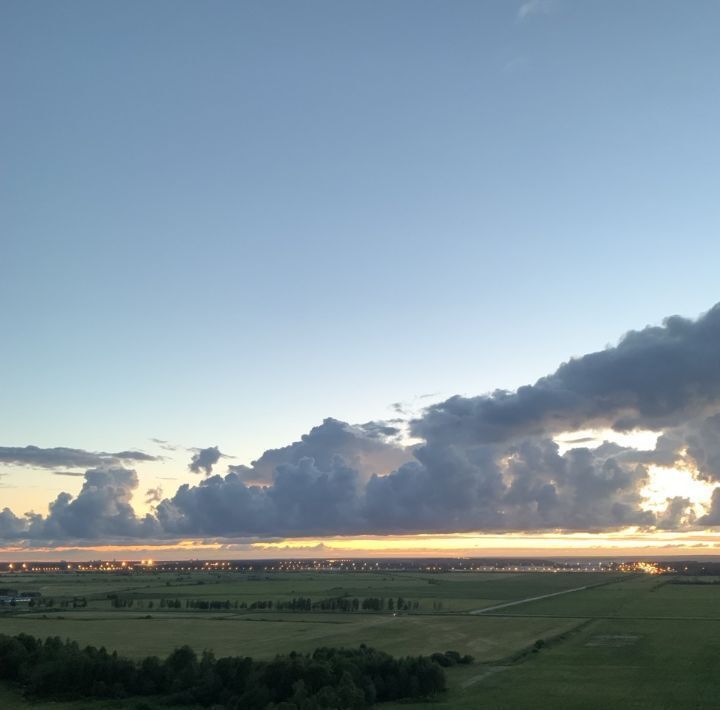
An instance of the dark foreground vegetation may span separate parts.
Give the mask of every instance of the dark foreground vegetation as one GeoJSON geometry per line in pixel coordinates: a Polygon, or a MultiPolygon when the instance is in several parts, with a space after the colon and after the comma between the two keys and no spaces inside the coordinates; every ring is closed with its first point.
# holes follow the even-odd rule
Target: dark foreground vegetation
{"type": "Polygon", "coordinates": [[[90,698],[137,698],[159,696],[169,705],[218,705],[235,710],[318,710],[322,708],[354,709],[367,707],[376,702],[430,697],[445,690],[444,667],[471,662],[473,658],[450,651],[427,657],[397,658],[365,646],[354,649],[319,648],[309,655],[291,653],[266,662],[240,657],[215,658],[212,653],[204,652],[200,657],[188,646],[178,648],[163,660],[153,656],[136,661],[90,646],[82,648],[75,642],[53,637],[41,640],[25,634],[14,636],[0,635],[0,679],[19,685],[29,697],[63,700],[90,698]]]}

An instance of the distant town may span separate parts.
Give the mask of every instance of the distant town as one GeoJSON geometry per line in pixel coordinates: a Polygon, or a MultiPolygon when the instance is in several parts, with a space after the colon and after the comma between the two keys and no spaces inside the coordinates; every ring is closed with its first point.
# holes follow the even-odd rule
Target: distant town
{"type": "Polygon", "coordinates": [[[367,559],[223,560],[192,560],[158,561],[150,559],[134,560],[92,560],[80,562],[48,562],[38,561],[16,562],[0,562],[0,574],[112,573],[116,574],[204,572],[235,572],[248,574],[324,572],[360,573],[375,572],[396,573],[400,572],[447,573],[497,572],[538,573],[558,572],[571,573],[594,573],[598,572],[691,575],[720,575],[720,561],[676,560],[609,559],[565,560],[468,558],[376,559],[367,559]]]}

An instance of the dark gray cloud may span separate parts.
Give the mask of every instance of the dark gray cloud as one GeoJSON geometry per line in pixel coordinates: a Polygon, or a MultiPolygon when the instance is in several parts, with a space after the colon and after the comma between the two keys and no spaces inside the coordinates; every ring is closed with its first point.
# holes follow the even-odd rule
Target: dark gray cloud
{"type": "Polygon", "coordinates": [[[701,479],[714,482],[720,482],[720,413],[702,419],[691,422],[680,428],[676,428],[663,437],[664,441],[669,448],[674,445],[675,451],[691,464],[697,471],[701,479]]]}
{"type": "Polygon", "coordinates": [[[691,457],[711,477],[720,463],[716,415],[720,401],[720,309],[719,305],[695,321],[673,316],[660,325],[629,333],[616,346],[569,361],[534,385],[474,398],[454,397],[428,408],[422,417],[412,422],[412,433],[425,442],[411,452],[414,457],[389,472],[379,471],[367,478],[359,475],[359,465],[337,441],[366,442],[368,431],[330,419],[291,446],[267,452],[250,467],[232,467],[229,477],[214,477],[198,487],[186,487],[167,503],[165,515],[189,531],[200,520],[200,530],[212,533],[227,525],[234,533],[259,534],[270,531],[286,535],[319,528],[317,512],[300,493],[337,482],[343,466],[357,473],[352,485],[335,486],[327,504],[343,511],[338,525],[325,527],[325,533],[371,533],[472,530],[608,530],[634,525],[672,527],[691,520],[686,501],[673,499],[659,515],[645,510],[641,489],[648,483],[648,464],[672,465],[680,456],[691,457]],[[596,448],[573,448],[561,455],[552,435],[600,426],[626,430],[643,427],[665,432],[652,453],[608,443],[596,448]],[[286,498],[288,482],[279,474],[281,465],[295,465],[305,458],[303,485],[286,498]],[[294,507],[290,517],[282,503],[292,500],[294,507]],[[268,483],[264,487],[243,485],[252,480],[268,483]]]}
{"type": "Polygon", "coordinates": [[[684,468],[692,471],[697,479],[709,482],[720,482],[720,414],[713,414],[709,416],[691,419],[678,426],[667,428],[658,438],[654,449],[646,451],[630,449],[624,449],[620,457],[623,461],[640,463],[648,465],[653,464],[659,466],[684,468]]]}
{"type": "Polygon", "coordinates": [[[94,452],[78,449],[62,447],[44,448],[30,445],[23,447],[0,447],[0,464],[11,464],[25,466],[32,466],[51,469],[55,468],[76,467],[85,468],[125,462],[142,462],[155,461],[159,458],[140,451],[123,451],[114,453],[106,452],[94,452]]]}
{"type": "Polygon", "coordinates": [[[357,470],[362,479],[366,479],[375,474],[386,474],[413,458],[410,451],[395,442],[401,430],[387,422],[371,422],[360,425],[353,425],[331,418],[326,418],[321,424],[313,428],[298,441],[281,448],[268,450],[249,466],[241,465],[229,466],[229,472],[237,474],[244,481],[254,483],[271,483],[277,468],[283,464],[296,463],[303,458],[311,458],[321,470],[329,468],[334,457],[340,457],[349,466],[357,470]]]}
{"type": "Polygon", "coordinates": [[[204,472],[207,476],[211,475],[213,467],[223,456],[218,447],[212,447],[197,449],[193,455],[188,466],[189,470],[195,473],[199,473],[204,472]]]}
{"type": "Polygon", "coordinates": [[[355,426],[330,418],[288,446],[269,450],[249,466],[230,466],[225,476],[211,474],[223,455],[217,447],[196,450],[189,468],[209,476],[196,485],[182,484],[173,496],[160,500],[159,490],[148,492],[155,511],[141,519],[132,510],[131,498],[138,485],[136,473],[119,466],[94,467],[86,472],[81,492],[75,498],[63,492],[51,505],[47,516],[31,515],[20,519],[7,509],[0,514],[0,535],[38,540],[209,537],[260,537],[474,531],[606,531],[627,528],[678,530],[700,525],[720,525],[720,486],[706,515],[696,520],[692,504],[684,497],[669,498],[664,511],[648,511],[642,494],[652,465],[684,465],[708,481],[720,481],[720,305],[695,322],[673,316],[663,326],[630,333],[617,346],[570,361],[532,386],[475,398],[454,397],[428,408],[424,416],[412,422],[412,433],[423,441],[410,449],[400,444],[401,430],[391,422],[371,422],[355,426]],[[562,453],[553,436],[600,426],[624,430],[641,427],[660,432],[654,451],[641,451],[608,441],[592,449],[576,436],[573,447],[562,453]]]}
{"type": "Polygon", "coordinates": [[[716,487],[713,492],[710,505],[705,515],[699,518],[698,523],[705,526],[720,526],[720,487],[716,487]]]}
{"type": "Polygon", "coordinates": [[[162,487],[158,486],[158,487],[147,489],[145,496],[145,500],[146,504],[150,505],[161,501],[163,497],[163,491],[162,487]]]}
{"type": "Polygon", "coordinates": [[[62,492],[51,505],[47,516],[34,515],[19,519],[7,510],[0,517],[0,538],[56,541],[196,537],[256,537],[475,531],[610,530],[633,526],[675,529],[693,522],[685,500],[673,499],[660,515],[644,510],[640,491],[647,482],[647,467],[625,458],[629,450],[611,443],[594,449],[576,448],[561,454],[558,445],[549,438],[528,438],[505,445],[424,445],[414,449],[414,458],[387,475],[364,477],[340,456],[332,456],[321,466],[313,457],[301,456],[277,465],[269,485],[250,485],[234,472],[209,477],[196,485],[183,484],[171,498],[162,499],[159,488],[147,491],[147,501],[156,504],[153,514],[139,518],[130,503],[139,483],[135,472],[124,468],[87,470],[81,491],[76,497],[62,492]]]}
{"type": "Polygon", "coordinates": [[[43,519],[37,518],[30,523],[30,537],[50,540],[135,538],[157,533],[158,529],[152,518],[141,519],[137,517],[131,504],[132,494],[138,486],[138,478],[135,471],[122,468],[88,469],[80,493],[75,497],[63,492],[50,504],[48,515],[43,519]]]}
{"type": "Polygon", "coordinates": [[[470,398],[456,396],[428,408],[424,416],[411,424],[414,435],[429,441],[499,443],[523,436],[553,434],[596,426],[605,426],[620,430],[640,428],[659,430],[715,409],[720,402],[720,303],[707,313],[695,321],[676,316],[666,319],[663,325],[627,333],[617,346],[579,357],[561,365],[556,372],[514,392],[497,391],[490,395],[470,398]]]}
{"type": "Polygon", "coordinates": [[[276,470],[273,485],[263,487],[244,483],[238,474],[231,472],[224,477],[212,476],[196,486],[182,485],[171,499],[162,501],[157,507],[157,517],[164,531],[178,535],[207,535],[226,536],[249,535],[301,535],[326,534],[331,530],[340,531],[357,528],[354,522],[359,502],[358,473],[336,456],[327,468],[319,468],[313,459],[303,458],[292,464],[281,464],[276,470]]]}
{"type": "Polygon", "coordinates": [[[27,534],[27,519],[16,516],[9,508],[6,507],[0,511],[0,539],[9,540],[14,540],[22,538],[27,534]]]}
{"type": "Polygon", "coordinates": [[[692,501],[687,497],[676,496],[667,500],[667,508],[656,517],[656,527],[663,530],[677,530],[686,529],[696,523],[696,515],[692,501]]]}
{"type": "Polygon", "coordinates": [[[621,464],[615,457],[624,451],[620,446],[601,450],[573,449],[561,455],[556,443],[548,439],[523,441],[507,448],[483,445],[475,447],[417,447],[414,460],[385,476],[374,475],[364,484],[359,472],[337,455],[321,466],[310,456],[277,466],[270,486],[247,485],[237,473],[211,477],[196,486],[182,485],[174,496],[158,504],[157,515],[162,529],[171,534],[211,536],[264,535],[300,536],[332,534],[379,534],[425,532],[546,530],[551,529],[582,530],[618,529],[630,525],[653,526],[655,515],[642,509],[641,487],[648,481],[644,466],[621,464]]]}
{"type": "Polygon", "coordinates": [[[71,540],[102,541],[147,538],[161,533],[156,520],[152,516],[138,517],[131,504],[132,495],[138,486],[138,479],[136,471],[119,467],[86,470],[81,490],[76,497],[64,492],[59,494],[50,504],[47,516],[34,513],[29,513],[20,518],[7,509],[0,514],[0,535],[7,539],[25,539],[57,543],[71,540]]]}

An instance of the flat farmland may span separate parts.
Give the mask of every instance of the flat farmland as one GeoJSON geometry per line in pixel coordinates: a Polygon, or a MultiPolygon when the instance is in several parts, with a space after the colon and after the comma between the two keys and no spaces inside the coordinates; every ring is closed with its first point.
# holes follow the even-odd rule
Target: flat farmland
{"type": "Polygon", "coordinates": [[[132,602],[132,609],[159,609],[161,600],[179,600],[184,609],[188,600],[226,601],[249,605],[257,601],[283,602],[300,597],[310,598],[313,602],[338,597],[395,599],[399,597],[416,603],[419,611],[468,611],[509,601],[547,594],[584,585],[592,585],[612,579],[607,573],[473,573],[438,574],[410,573],[320,573],[266,574],[259,576],[226,572],[216,573],[201,573],[175,574],[97,574],[87,573],[48,575],[13,575],[0,580],[0,584],[21,587],[22,591],[39,593],[57,606],[81,596],[91,609],[111,609],[113,596],[132,602]]]}
{"type": "MultiPolygon", "coordinates": [[[[418,710],[433,708],[514,710],[562,708],[566,710],[605,710],[616,707],[638,710],[708,710],[718,707],[717,659],[720,654],[720,621],[708,627],[707,622],[624,620],[620,621],[598,620],[591,623],[565,641],[531,655],[527,660],[514,664],[450,670],[451,691],[436,703],[415,705],[418,710]]],[[[387,710],[399,710],[402,706],[386,705],[387,710]]]]}
{"type": "MultiPolygon", "coordinates": [[[[717,679],[720,654],[720,585],[666,576],[596,573],[476,573],[441,574],[385,573],[320,573],[270,574],[259,577],[229,573],[46,576],[12,575],[12,586],[40,593],[53,604],[4,610],[0,617],[0,633],[57,636],[111,649],[131,657],[166,654],[183,643],[221,655],[248,655],[262,659],[292,651],[309,652],[320,646],[351,647],[364,643],[397,656],[427,654],[450,649],[474,656],[475,664],[447,669],[449,691],[431,703],[413,704],[419,710],[434,708],[513,710],[553,708],[603,710],[614,705],[639,710],[719,708],[717,679]],[[338,599],[382,599],[382,611],[277,611],[275,604],[300,597],[315,601],[338,599]],[[230,603],[229,608],[199,609],[188,605],[201,601],[230,603]],[[274,608],[249,610],[250,603],[272,599],[274,608]],[[411,605],[398,613],[398,597],[411,605]]],[[[55,710],[122,707],[115,703],[86,703],[54,704],[55,710]]],[[[26,707],[23,698],[7,689],[0,696],[0,707],[26,707]]],[[[400,710],[408,705],[384,705],[384,710],[400,710]]]]}
{"type": "MultiPolygon", "coordinates": [[[[436,702],[416,705],[417,710],[489,708],[493,710],[520,710],[560,708],[564,710],[604,710],[614,706],[636,710],[702,710],[720,707],[718,696],[718,659],[720,655],[720,588],[710,585],[673,584],[671,579],[642,576],[607,585],[518,605],[504,617],[514,621],[554,618],[574,619],[580,623],[573,631],[509,662],[482,663],[449,671],[450,692],[436,702]]],[[[385,705],[386,710],[399,710],[403,706],[385,705]]]]}
{"type": "Polygon", "coordinates": [[[613,579],[603,575],[568,573],[465,573],[436,575],[417,573],[360,573],[270,574],[258,576],[222,573],[111,575],[96,574],[52,575],[12,575],[12,585],[29,592],[38,592],[52,605],[21,606],[0,615],[0,634],[26,633],[38,637],[57,636],[96,646],[103,646],[128,656],[165,655],[182,644],[191,644],[197,651],[210,650],[217,655],[248,655],[261,658],[292,651],[309,652],[320,646],[358,646],[361,642],[396,655],[426,654],[451,649],[487,661],[509,656],[538,639],[556,635],[577,623],[574,619],[539,618],[518,620],[462,613],[506,602],[613,579]],[[277,603],[297,598],[310,598],[313,602],[335,598],[382,599],[382,611],[320,612],[277,611],[277,603]],[[267,600],[273,601],[273,609],[247,609],[251,604],[267,600]],[[197,609],[191,606],[199,602],[220,603],[224,608],[197,609]],[[410,611],[397,611],[400,599],[411,604],[410,611]]]}
{"type": "Polygon", "coordinates": [[[537,600],[499,611],[511,615],[516,614],[524,616],[556,616],[586,618],[597,618],[602,617],[635,619],[639,618],[654,619],[720,619],[720,585],[694,584],[673,584],[671,580],[661,577],[641,576],[636,578],[599,586],[576,593],[537,600]]]}
{"type": "Polygon", "coordinates": [[[199,651],[210,649],[217,655],[237,655],[264,658],[291,651],[310,652],[321,646],[356,646],[363,643],[396,655],[428,654],[449,649],[470,654],[481,660],[491,660],[509,655],[540,638],[558,633],[574,625],[573,621],[543,618],[518,620],[478,616],[438,615],[342,614],[265,614],[219,616],[215,615],[161,615],[149,619],[126,613],[104,617],[91,613],[77,613],[62,619],[27,616],[2,619],[0,632],[7,634],[25,633],[39,637],[52,636],[74,639],[85,645],[105,646],[128,656],[166,655],[175,648],[187,643],[199,651]]]}

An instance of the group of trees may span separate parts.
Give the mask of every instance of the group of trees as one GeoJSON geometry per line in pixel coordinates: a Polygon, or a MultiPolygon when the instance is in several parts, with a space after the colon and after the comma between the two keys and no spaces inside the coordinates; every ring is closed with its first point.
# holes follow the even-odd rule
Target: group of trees
{"type": "Polygon", "coordinates": [[[161,695],[168,704],[221,705],[232,710],[317,710],[331,708],[353,710],[367,707],[376,702],[431,696],[446,689],[443,666],[472,660],[453,652],[426,657],[395,658],[385,653],[363,646],[357,649],[320,648],[310,655],[290,654],[267,661],[238,657],[217,658],[205,651],[200,657],[188,646],[178,648],[163,660],[153,656],[134,661],[94,647],[81,648],[77,643],[52,637],[43,641],[25,634],[14,636],[0,635],[0,679],[20,684],[29,696],[54,699],[115,698],[161,695]]]}
{"type": "MultiPolygon", "coordinates": [[[[395,610],[402,611],[418,610],[420,602],[407,600],[399,596],[396,600],[392,598],[387,599],[376,597],[371,597],[362,599],[343,596],[337,597],[325,598],[315,601],[308,597],[299,597],[286,600],[278,600],[256,601],[247,605],[247,609],[274,609],[284,611],[327,611],[356,612],[360,610],[371,611],[395,610]]],[[[243,602],[239,608],[246,608],[243,602]]]]}
{"type": "MultiPolygon", "coordinates": [[[[37,595],[31,597],[26,603],[29,608],[46,607],[55,607],[55,600],[51,597],[41,597],[37,595]]],[[[68,608],[72,606],[74,608],[81,608],[88,605],[85,597],[75,597],[71,599],[62,600],[59,605],[64,608],[68,608]]],[[[8,600],[4,599],[0,599],[0,606],[18,607],[18,603],[13,597],[8,600]]],[[[25,597],[22,594],[18,596],[25,597]]]]}
{"type": "MultiPolygon", "coordinates": [[[[420,602],[403,599],[403,597],[391,598],[370,597],[362,599],[343,596],[322,599],[314,601],[308,597],[298,597],[285,600],[258,600],[250,602],[234,600],[184,599],[159,599],[159,609],[177,609],[228,610],[232,609],[294,611],[307,612],[320,610],[325,611],[356,612],[360,610],[369,611],[404,611],[417,610],[420,602]]],[[[131,597],[125,598],[113,594],[108,595],[114,608],[131,608],[135,605],[143,609],[145,605],[142,600],[135,600],[131,597]]],[[[146,608],[153,609],[154,601],[149,601],[146,608]]]]}

